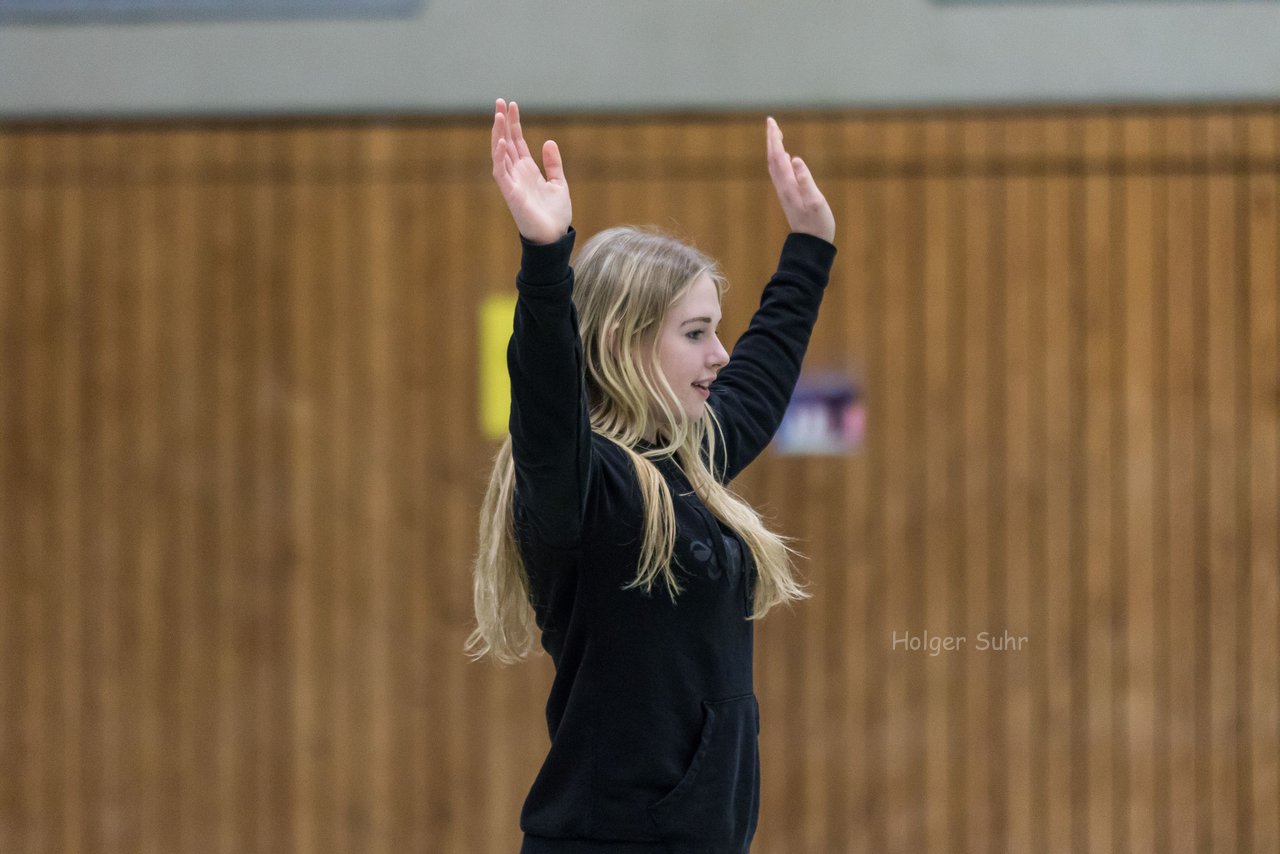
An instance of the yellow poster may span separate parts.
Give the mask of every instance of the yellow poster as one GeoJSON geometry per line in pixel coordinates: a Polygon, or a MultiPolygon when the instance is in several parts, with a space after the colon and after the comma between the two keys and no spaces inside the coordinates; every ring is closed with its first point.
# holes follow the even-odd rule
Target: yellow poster
{"type": "Polygon", "coordinates": [[[510,403],[510,390],[506,359],[507,347],[512,334],[516,297],[512,294],[487,297],[481,305],[479,319],[480,424],[487,438],[498,439],[504,438],[507,432],[510,403]]]}

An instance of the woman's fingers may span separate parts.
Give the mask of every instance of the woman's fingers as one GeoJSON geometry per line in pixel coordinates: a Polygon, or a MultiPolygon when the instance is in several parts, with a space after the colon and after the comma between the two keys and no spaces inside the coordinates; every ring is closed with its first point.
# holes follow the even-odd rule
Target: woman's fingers
{"type": "Polygon", "coordinates": [[[495,157],[500,145],[504,146],[508,157],[514,158],[516,149],[510,138],[510,125],[505,111],[495,112],[494,122],[491,134],[491,143],[495,157]]]}
{"type": "Polygon", "coordinates": [[[529,157],[528,149],[523,140],[519,126],[518,107],[515,102],[507,103],[498,98],[495,103],[495,115],[491,136],[493,167],[493,174],[500,187],[505,191],[513,187],[518,182],[517,165],[522,158],[529,157]]]}
{"type": "Polygon", "coordinates": [[[792,158],[787,154],[783,142],[783,136],[779,126],[770,116],[767,120],[767,159],[770,175],[780,196],[785,197],[793,197],[796,193],[798,181],[792,158]]]}
{"type": "Polygon", "coordinates": [[[767,164],[771,177],[776,184],[786,178],[786,153],[782,143],[782,137],[780,129],[771,116],[767,120],[766,136],[767,156],[767,164]]]}
{"type": "Polygon", "coordinates": [[[829,241],[834,239],[835,222],[830,208],[807,165],[800,157],[790,155],[786,152],[781,131],[775,120],[770,116],[767,120],[767,157],[770,174],[779,200],[792,230],[817,236],[829,241]]]}
{"type": "Polygon", "coordinates": [[[785,150],[781,131],[775,120],[771,116],[767,121],[768,162],[770,173],[779,192],[784,198],[799,202],[816,189],[816,184],[807,166],[800,157],[789,155],[785,150]]]}
{"type": "Polygon", "coordinates": [[[512,101],[509,105],[508,114],[508,126],[515,155],[521,158],[531,156],[530,151],[523,137],[517,102],[512,101]]]}
{"type": "Polygon", "coordinates": [[[556,143],[552,140],[547,140],[544,144],[542,153],[544,170],[548,181],[564,181],[564,176],[562,160],[556,143]]]}
{"type": "Polygon", "coordinates": [[[501,137],[500,128],[500,123],[503,119],[503,113],[500,106],[502,102],[499,99],[495,108],[494,118],[491,129],[491,153],[496,150],[498,141],[501,137]]]}
{"type": "Polygon", "coordinates": [[[543,146],[543,165],[542,169],[531,155],[522,134],[517,103],[497,99],[491,136],[493,176],[522,235],[537,243],[553,242],[565,233],[572,221],[572,213],[567,184],[564,179],[563,165],[557,145],[549,139],[543,146]]]}
{"type": "MultiPolygon", "coordinates": [[[[498,98],[495,103],[495,114],[491,137],[494,177],[499,179],[499,183],[505,185],[500,176],[505,176],[507,183],[515,183],[517,164],[526,158],[533,160],[520,126],[518,105],[514,102],[507,103],[498,98]]],[[[544,143],[542,154],[545,180],[564,182],[563,162],[557,145],[552,139],[544,143]]]]}
{"type": "Polygon", "coordinates": [[[773,117],[767,117],[766,124],[766,133],[767,151],[770,158],[775,157],[778,153],[783,153],[782,134],[779,126],[773,117]]]}
{"type": "Polygon", "coordinates": [[[507,145],[505,139],[499,139],[494,148],[492,156],[493,162],[493,176],[505,194],[513,182],[512,172],[513,166],[507,152],[507,145]]]}
{"type": "Polygon", "coordinates": [[[511,172],[514,166],[511,155],[512,149],[507,139],[507,122],[503,102],[499,99],[491,134],[493,170],[493,176],[505,194],[512,182],[511,172]]]}
{"type": "Polygon", "coordinates": [[[518,147],[515,142],[512,128],[514,103],[508,104],[501,99],[496,99],[494,123],[491,135],[491,144],[495,150],[500,141],[505,141],[508,155],[513,160],[519,156],[518,147]]]}
{"type": "Polygon", "coordinates": [[[801,158],[797,156],[791,159],[791,164],[797,184],[802,193],[810,192],[817,188],[812,176],[807,166],[801,158]]]}

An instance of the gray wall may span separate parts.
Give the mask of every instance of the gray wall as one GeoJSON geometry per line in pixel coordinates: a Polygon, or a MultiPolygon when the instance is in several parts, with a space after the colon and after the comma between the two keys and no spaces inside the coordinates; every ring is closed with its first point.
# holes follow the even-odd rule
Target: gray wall
{"type": "Polygon", "coordinates": [[[371,21],[287,21],[62,25],[0,25],[0,117],[57,116],[487,111],[493,96],[515,97],[538,112],[569,110],[744,108],[1068,102],[1269,99],[1280,96],[1280,2],[1115,2],[942,6],[922,0],[532,0],[426,0],[426,9],[411,19],[371,21]]]}

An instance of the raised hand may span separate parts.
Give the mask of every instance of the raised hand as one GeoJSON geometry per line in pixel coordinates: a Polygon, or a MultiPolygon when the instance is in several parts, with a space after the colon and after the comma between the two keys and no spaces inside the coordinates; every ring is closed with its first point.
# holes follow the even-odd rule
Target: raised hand
{"type": "Polygon", "coordinates": [[[808,168],[801,158],[790,156],[783,146],[782,132],[774,119],[769,117],[766,123],[766,136],[768,169],[780,202],[792,231],[809,234],[833,243],[835,235],[835,221],[831,208],[816,184],[808,168]]]}
{"type": "Polygon", "coordinates": [[[491,152],[494,176],[521,235],[530,242],[544,244],[555,242],[566,233],[572,221],[570,194],[557,145],[552,139],[544,142],[542,157],[546,178],[532,157],[522,134],[517,103],[497,99],[491,138],[491,152]]]}

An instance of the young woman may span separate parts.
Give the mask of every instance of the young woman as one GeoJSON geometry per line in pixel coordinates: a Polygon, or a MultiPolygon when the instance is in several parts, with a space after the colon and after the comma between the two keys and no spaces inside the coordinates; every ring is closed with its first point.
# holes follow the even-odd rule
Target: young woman
{"type": "Polygon", "coordinates": [[[475,576],[476,629],[468,643],[473,654],[510,662],[526,657],[539,635],[557,670],[545,711],[552,745],[522,810],[523,854],[747,852],[756,827],[759,807],[758,706],[752,689],[753,624],[775,605],[804,597],[782,537],[765,528],[758,513],[726,486],[764,449],[778,427],[793,389],[835,253],[833,214],[802,160],[787,155],[777,123],[766,121],[768,169],[790,226],[778,267],[748,328],[729,357],[716,335],[725,284],[713,261],[683,243],[652,231],[627,227],[606,230],[586,243],[571,268],[571,202],[558,147],[549,140],[542,149],[545,178],[523,139],[517,105],[497,101],[491,139],[493,174],[523,239],[517,305],[508,357],[512,389],[510,436],[497,457],[484,503],[475,576]]]}

